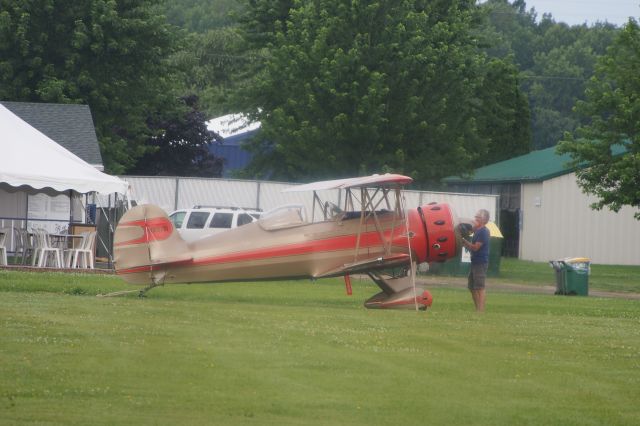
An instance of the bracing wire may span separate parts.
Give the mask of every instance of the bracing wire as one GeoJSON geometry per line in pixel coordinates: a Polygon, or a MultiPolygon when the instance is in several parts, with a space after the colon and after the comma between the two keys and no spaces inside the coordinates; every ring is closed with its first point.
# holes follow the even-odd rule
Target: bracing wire
{"type": "Polygon", "coordinates": [[[411,282],[413,289],[414,300],[414,304],[416,312],[420,311],[419,310],[417,298],[416,277],[415,278],[416,272],[414,268],[414,263],[412,257],[411,239],[410,237],[408,213],[406,209],[406,200],[403,195],[402,191],[398,190],[397,196],[399,200],[404,217],[405,227],[405,233],[407,240],[407,245],[409,253],[410,262],[410,266],[411,282]]]}

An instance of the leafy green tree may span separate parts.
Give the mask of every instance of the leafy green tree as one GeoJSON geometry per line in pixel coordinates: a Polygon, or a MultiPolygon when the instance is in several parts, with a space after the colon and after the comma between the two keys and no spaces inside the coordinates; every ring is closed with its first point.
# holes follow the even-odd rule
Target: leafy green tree
{"type": "Polygon", "coordinates": [[[168,57],[180,47],[179,36],[174,27],[166,23],[154,0],[42,0],[37,2],[0,0],[0,98],[19,101],[36,101],[90,104],[107,171],[114,173],[123,173],[135,165],[137,161],[148,149],[146,142],[154,131],[147,126],[148,117],[180,103],[183,84],[169,64],[168,57]]]}
{"type": "MultiPolygon", "coordinates": [[[[589,82],[586,94],[586,100],[577,103],[576,111],[591,122],[578,128],[575,136],[568,133],[558,147],[558,153],[569,153],[572,159],[571,165],[580,168],[576,172],[579,184],[585,193],[594,195],[599,199],[591,206],[596,209],[601,209],[605,206],[616,212],[624,205],[640,208],[640,80],[637,73],[640,68],[640,29],[635,19],[630,19],[607,52],[598,62],[595,75],[589,82]]],[[[640,210],[634,216],[640,220],[640,210]]]]}
{"type": "Polygon", "coordinates": [[[187,36],[184,49],[172,56],[172,62],[180,72],[189,92],[198,93],[201,108],[211,117],[237,111],[229,110],[233,107],[231,98],[236,88],[246,83],[255,67],[253,64],[262,62],[259,53],[248,49],[242,37],[234,27],[227,27],[210,31],[203,33],[192,33],[187,36]]]}
{"type": "MultiPolygon", "coordinates": [[[[282,179],[307,179],[390,170],[411,174],[418,182],[431,182],[470,167],[485,148],[486,140],[478,134],[477,114],[480,74],[485,58],[478,51],[471,30],[475,22],[475,1],[421,1],[401,2],[384,0],[367,2],[317,0],[297,3],[289,11],[285,22],[263,26],[267,34],[262,38],[270,46],[264,67],[249,90],[243,93],[256,118],[262,122],[260,138],[253,145],[256,157],[251,173],[282,179]]],[[[257,2],[264,8],[268,1],[257,2]]],[[[273,0],[274,5],[285,3],[273,0]]]]}
{"type": "Polygon", "coordinates": [[[539,38],[539,32],[536,22],[537,15],[534,10],[527,11],[525,2],[521,0],[510,2],[506,0],[489,0],[481,4],[481,11],[489,18],[480,29],[485,41],[486,50],[491,57],[505,58],[512,56],[515,63],[521,70],[527,69],[533,66],[533,56],[537,49],[539,38]]]}
{"type": "Polygon", "coordinates": [[[530,102],[533,147],[540,149],[555,145],[562,137],[564,131],[572,131],[582,123],[579,116],[573,113],[572,109],[576,101],[584,98],[585,83],[593,75],[596,58],[604,53],[617,29],[614,25],[600,23],[590,27],[586,25],[571,26],[555,22],[552,15],[546,14],[539,19],[535,9],[527,9],[526,1],[520,0],[510,3],[506,0],[489,0],[481,5],[481,9],[488,17],[488,24],[480,30],[483,37],[491,41],[485,49],[491,57],[505,58],[512,55],[521,72],[520,80],[521,88],[530,102]]]}
{"type": "Polygon", "coordinates": [[[233,15],[238,14],[241,10],[241,2],[238,0],[162,0],[162,6],[169,22],[190,32],[203,33],[212,30],[223,28],[234,24],[233,15]]]}
{"type": "Polygon", "coordinates": [[[243,4],[243,12],[239,17],[238,21],[244,29],[244,36],[250,47],[259,49],[265,47],[269,47],[275,43],[277,34],[287,32],[287,23],[290,17],[290,12],[297,6],[295,0],[242,0],[243,4]]]}
{"type": "Polygon", "coordinates": [[[507,60],[501,60],[494,58],[486,63],[483,68],[485,73],[477,96],[479,108],[476,113],[478,124],[478,132],[485,140],[486,152],[481,152],[473,167],[478,167],[507,159],[527,153],[531,150],[531,133],[529,107],[528,100],[519,87],[518,68],[507,60]]]}
{"type": "Polygon", "coordinates": [[[563,24],[555,24],[547,29],[541,39],[541,49],[534,57],[534,65],[527,74],[529,78],[527,86],[532,109],[532,115],[534,131],[533,142],[537,149],[553,146],[560,140],[565,131],[573,132],[581,122],[580,117],[573,112],[573,107],[578,100],[584,100],[585,84],[593,74],[597,58],[604,53],[603,45],[608,45],[614,33],[614,27],[608,24],[598,24],[590,29],[585,26],[569,27],[563,24]]]}
{"type": "Polygon", "coordinates": [[[210,145],[220,138],[213,132],[207,129],[205,116],[198,108],[198,100],[196,96],[183,97],[184,107],[178,108],[170,114],[164,110],[161,116],[149,118],[149,127],[157,132],[146,144],[152,148],[138,160],[137,164],[130,172],[134,174],[149,175],[221,177],[223,165],[222,159],[214,157],[209,150],[210,145]]]}

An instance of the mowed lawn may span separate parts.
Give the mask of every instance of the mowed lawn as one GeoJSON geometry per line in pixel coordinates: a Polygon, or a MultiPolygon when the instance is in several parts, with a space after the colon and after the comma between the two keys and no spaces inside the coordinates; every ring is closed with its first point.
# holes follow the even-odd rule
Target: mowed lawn
{"type": "Polygon", "coordinates": [[[152,290],[144,300],[136,297],[98,298],[95,294],[132,288],[114,276],[0,271],[0,424],[71,424],[366,425],[517,425],[640,425],[640,302],[631,300],[489,292],[487,313],[480,315],[473,312],[471,299],[465,289],[435,288],[433,308],[427,312],[366,310],[361,303],[378,289],[367,280],[353,280],[354,294],[346,297],[342,280],[168,286],[152,290]]]}

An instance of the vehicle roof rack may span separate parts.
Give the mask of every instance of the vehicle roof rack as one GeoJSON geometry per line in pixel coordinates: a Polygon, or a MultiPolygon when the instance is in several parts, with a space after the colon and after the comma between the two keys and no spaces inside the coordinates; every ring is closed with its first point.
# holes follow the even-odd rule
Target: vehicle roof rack
{"type": "Polygon", "coordinates": [[[226,206],[203,205],[194,205],[192,209],[211,208],[223,209],[236,210],[246,210],[262,212],[262,209],[258,208],[250,207],[226,206]]]}

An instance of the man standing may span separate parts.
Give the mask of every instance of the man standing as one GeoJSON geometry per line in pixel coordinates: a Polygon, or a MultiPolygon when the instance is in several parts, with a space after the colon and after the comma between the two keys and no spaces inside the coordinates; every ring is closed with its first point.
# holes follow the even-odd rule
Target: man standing
{"type": "Polygon", "coordinates": [[[473,226],[474,233],[471,242],[463,240],[463,246],[470,250],[471,258],[471,265],[468,277],[468,287],[471,293],[477,312],[483,312],[485,305],[485,280],[488,267],[489,257],[489,240],[490,236],[488,228],[485,226],[489,220],[489,213],[486,209],[481,209],[475,214],[473,226]]]}

